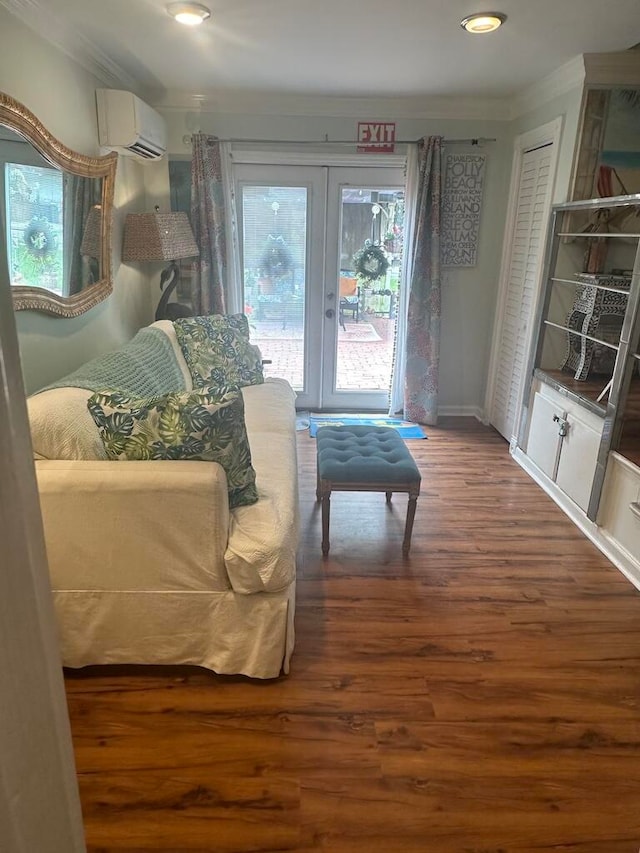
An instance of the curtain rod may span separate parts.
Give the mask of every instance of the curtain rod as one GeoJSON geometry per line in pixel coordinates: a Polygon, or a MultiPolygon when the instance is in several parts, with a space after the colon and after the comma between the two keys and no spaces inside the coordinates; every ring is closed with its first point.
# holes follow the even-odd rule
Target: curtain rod
{"type": "MultiPolygon", "coordinates": [[[[355,140],[330,140],[327,136],[322,140],[293,140],[271,139],[227,138],[219,138],[212,134],[204,134],[210,136],[220,142],[264,144],[311,145],[325,144],[338,145],[360,146],[365,147],[367,143],[355,140]]],[[[473,146],[477,146],[484,143],[497,142],[497,138],[476,137],[478,138],[444,139],[444,144],[469,144],[473,146]]],[[[394,140],[392,144],[397,145],[418,143],[420,139],[413,139],[409,140],[394,140]]],[[[185,136],[182,141],[186,144],[191,142],[192,136],[185,136]]],[[[369,146],[375,144],[369,142],[369,146]]]]}

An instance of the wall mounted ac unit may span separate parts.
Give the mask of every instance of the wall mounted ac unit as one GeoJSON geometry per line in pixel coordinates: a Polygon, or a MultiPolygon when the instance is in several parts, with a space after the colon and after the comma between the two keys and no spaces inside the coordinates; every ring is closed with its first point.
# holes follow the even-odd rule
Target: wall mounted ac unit
{"type": "Polygon", "coordinates": [[[161,115],[134,94],[128,91],[107,89],[96,89],[99,141],[100,145],[127,155],[134,155],[147,161],[161,158],[167,149],[167,134],[165,121],[161,115]]]}

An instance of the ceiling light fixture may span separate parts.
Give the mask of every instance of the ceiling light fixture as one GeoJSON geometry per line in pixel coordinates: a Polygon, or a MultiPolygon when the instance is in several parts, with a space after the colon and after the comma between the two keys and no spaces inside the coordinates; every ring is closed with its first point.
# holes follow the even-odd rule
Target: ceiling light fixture
{"type": "Polygon", "coordinates": [[[507,15],[497,12],[483,12],[476,13],[465,18],[460,22],[461,27],[468,32],[475,34],[482,34],[491,32],[497,30],[506,20],[507,15]]]}
{"type": "Polygon", "coordinates": [[[202,23],[211,16],[210,10],[205,6],[198,3],[182,2],[168,4],[166,8],[168,13],[180,23],[189,26],[196,26],[202,23]]]}

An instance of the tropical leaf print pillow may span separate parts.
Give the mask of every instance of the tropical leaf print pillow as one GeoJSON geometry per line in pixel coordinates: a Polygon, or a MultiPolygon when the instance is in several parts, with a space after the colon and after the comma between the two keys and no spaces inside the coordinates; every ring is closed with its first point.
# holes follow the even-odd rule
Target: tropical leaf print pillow
{"type": "Polygon", "coordinates": [[[215,315],[177,319],[174,323],[176,334],[192,377],[194,388],[233,385],[242,386],[262,384],[264,380],[261,356],[258,350],[250,344],[248,319],[243,313],[232,315],[215,315]]]}
{"type": "Polygon", "coordinates": [[[241,391],[236,385],[221,388],[172,393],[167,395],[145,399],[135,399],[118,392],[96,392],[88,400],[88,408],[99,430],[108,458],[114,460],[147,460],[170,459],[213,461],[219,463],[225,470],[228,484],[229,504],[230,508],[256,503],[258,497],[244,417],[244,404],[241,391]]]}

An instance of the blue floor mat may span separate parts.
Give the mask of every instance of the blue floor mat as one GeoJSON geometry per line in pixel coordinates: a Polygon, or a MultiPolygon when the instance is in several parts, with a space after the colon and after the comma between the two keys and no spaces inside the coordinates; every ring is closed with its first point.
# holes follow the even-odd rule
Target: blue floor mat
{"type": "Polygon", "coordinates": [[[381,415],[319,414],[310,414],[309,419],[309,429],[311,437],[315,437],[318,428],[322,426],[377,426],[394,428],[402,438],[427,438],[426,434],[420,425],[399,419],[381,415]]]}

